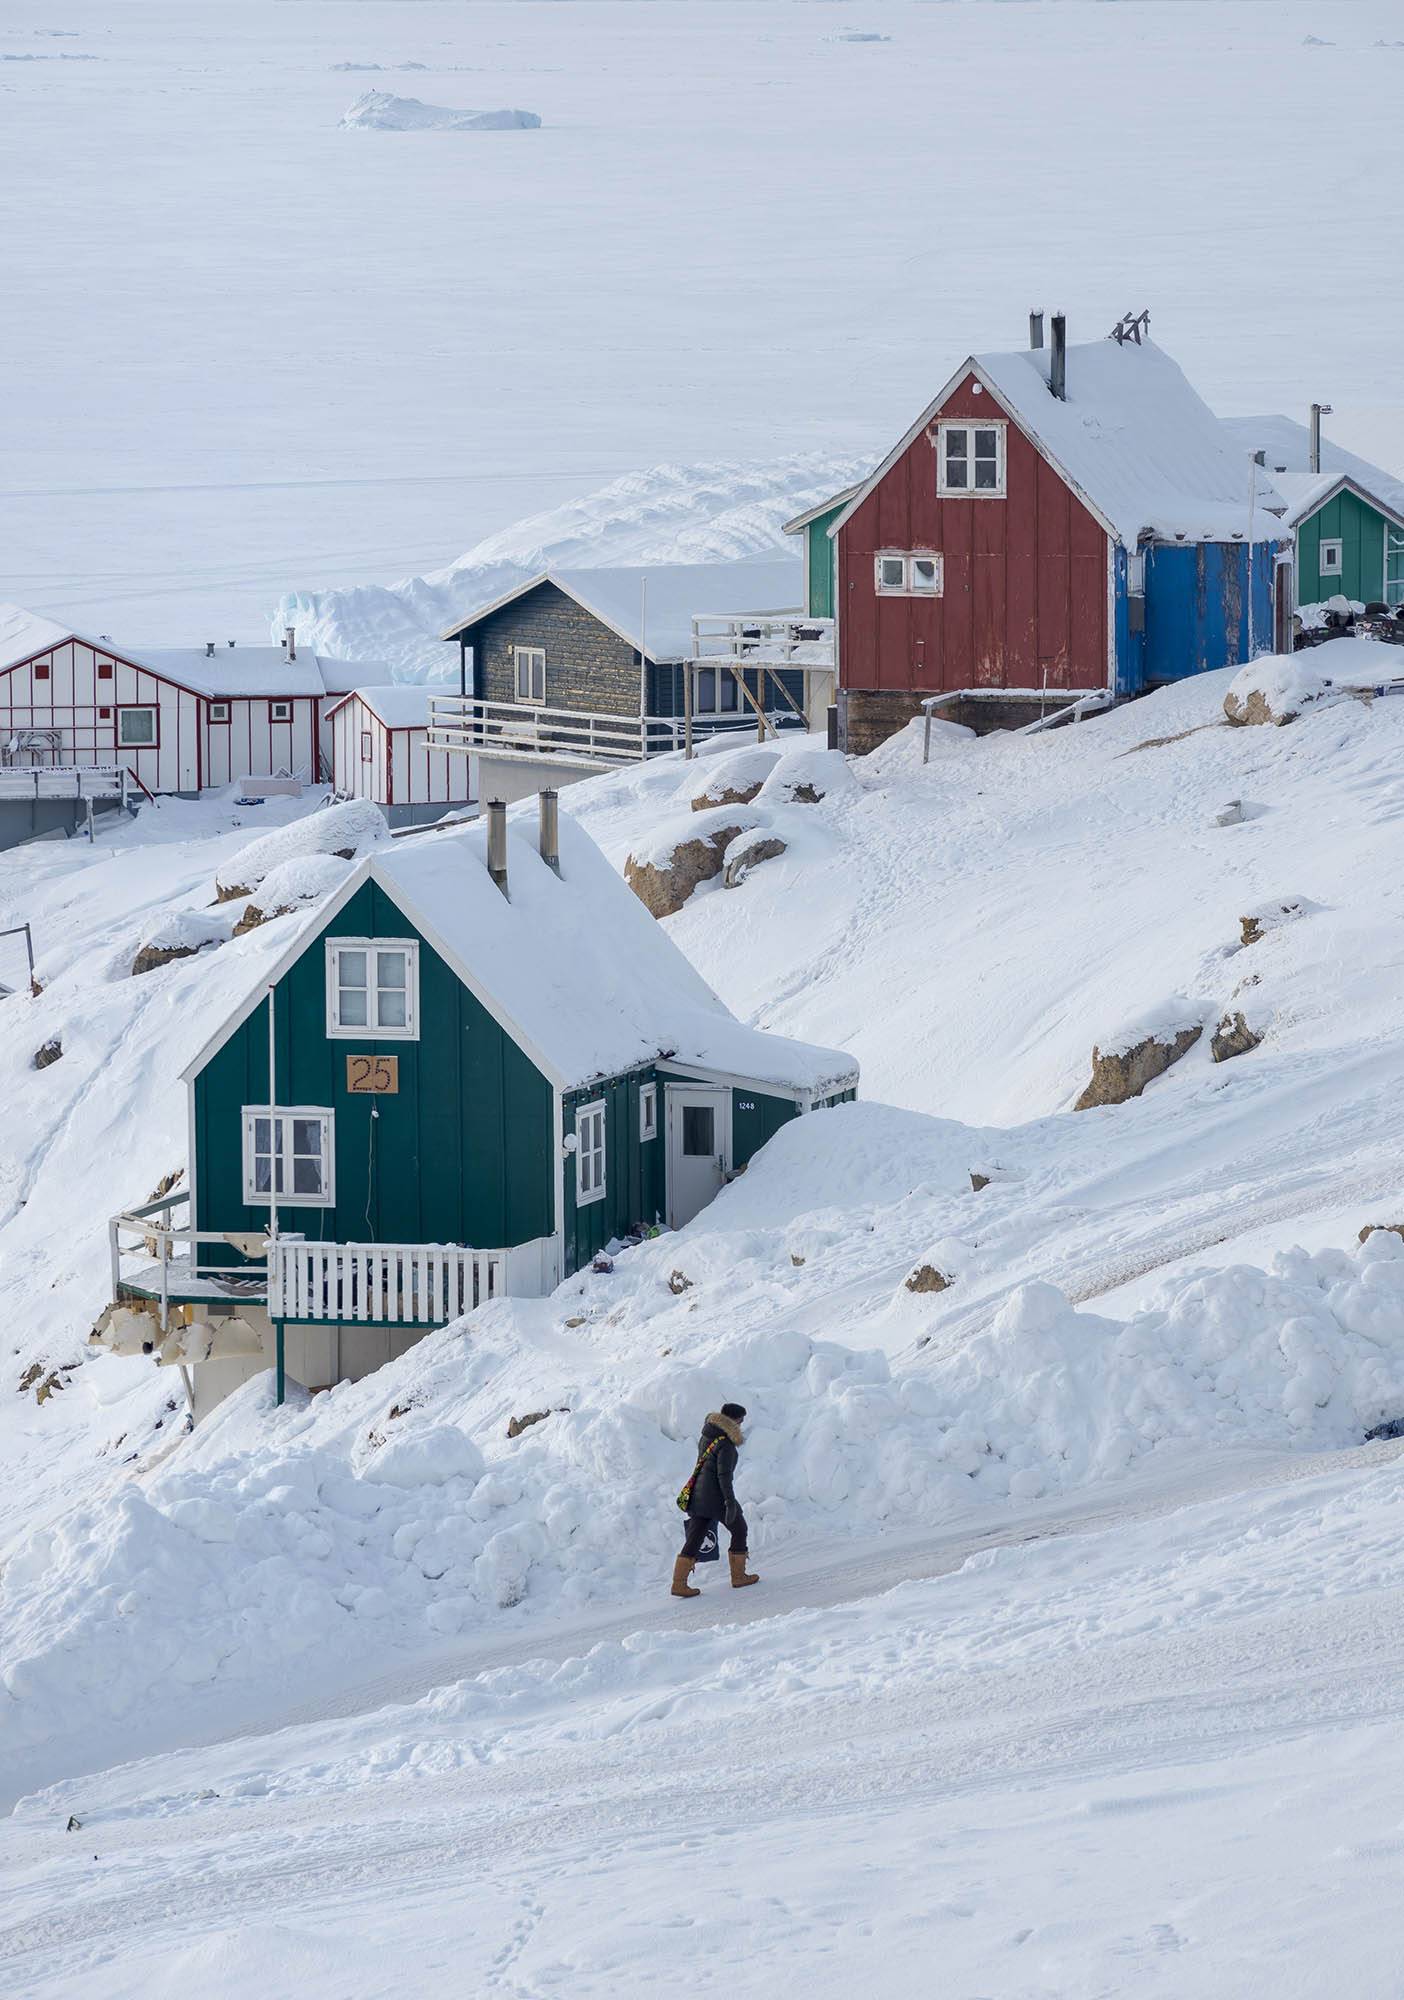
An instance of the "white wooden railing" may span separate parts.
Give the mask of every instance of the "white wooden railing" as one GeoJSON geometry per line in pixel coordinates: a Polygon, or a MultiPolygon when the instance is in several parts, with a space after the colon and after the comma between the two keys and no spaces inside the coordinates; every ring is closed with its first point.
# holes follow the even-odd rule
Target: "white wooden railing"
{"type": "Polygon", "coordinates": [[[126,767],[0,764],[0,799],[36,800],[40,799],[117,800],[126,809],[132,777],[126,767]]]}
{"type": "Polygon", "coordinates": [[[430,748],[522,758],[538,758],[545,762],[605,766],[636,762],[681,748],[683,727],[680,719],[636,715],[628,716],[486,701],[458,696],[430,695],[427,743],[430,748]]]}
{"type": "Polygon", "coordinates": [[[710,663],[785,670],[834,671],[834,621],[790,612],[758,614],[710,614],[693,616],[693,658],[702,665],[710,663]]]}
{"type": "Polygon", "coordinates": [[[508,1252],[475,1250],[458,1246],[312,1243],[296,1238],[280,1238],[270,1247],[268,1311],[273,1319],[394,1324],[443,1325],[506,1293],[508,1252]]]}
{"type": "Polygon", "coordinates": [[[113,1300],[120,1296],[124,1275],[139,1275],[143,1292],[151,1292],[160,1303],[162,1327],[166,1326],[172,1290],[188,1290],[193,1281],[228,1289],[231,1296],[262,1298],[267,1266],[259,1260],[261,1237],[195,1229],[189,1220],[177,1221],[177,1211],[189,1214],[189,1192],[184,1189],[118,1214],[109,1220],[109,1244],[113,1300]],[[202,1246],[218,1246],[218,1256],[202,1255],[202,1246]],[[142,1269],[131,1274],[127,1267],[139,1256],[142,1269]],[[241,1256],[237,1263],[228,1256],[231,1247],[241,1256]]]}

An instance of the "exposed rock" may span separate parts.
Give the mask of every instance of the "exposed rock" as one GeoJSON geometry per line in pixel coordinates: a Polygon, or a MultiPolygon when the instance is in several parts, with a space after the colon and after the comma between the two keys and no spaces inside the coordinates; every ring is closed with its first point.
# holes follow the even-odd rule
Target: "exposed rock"
{"type": "Polygon", "coordinates": [[[724,852],[733,840],[746,828],[736,825],[727,825],[675,844],[667,858],[655,862],[628,856],[623,874],[630,887],[655,917],[660,919],[680,911],[698,886],[722,873],[724,852]]]}
{"type": "Polygon", "coordinates": [[[269,921],[295,912],[297,906],[292,904],[284,904],[266,911],[251,901],[234,926],[232,935],[241,936],[269,921]]]}
{"type": "Polygon", "coordinates": [[[944,1273],[929,1263],[921,1263],[912,1270],[904,1281],[905,1287],[909,1292],[920,1294],[937,1293],[949,1288],[953,1281],[950,1274],[944,1273]]]}
{"type": "Polygon", "coordinates": [[[766,780],[762,793],[763,802],[778,804],[816,804],[833,795],[857,790],[857,782],[844,756],[840,752],[806,747],[785,754],[777,767],[766,780]]]}
{"type": "Polygon", "coordinates": [[[185,1174],[185,1166],[178,1166],[161,1177],[157,1184],[147,1197],[148,1202],[161,1200],[180,1184],[185,1174]]]}
{"type": "Polygon", "coordinates": [[[217,884],[215,903],[220,904],[248,897],[252,892],[252,885],[240,884],[217,884]]]}
{"type": "Polygon", "coordinates": [[[526,1413],[520,1416],[510,1419],[507,1428],[507,1438],[512,1441],[529,1428],[547,1419],[552,1412],[548,1409],[526,1413]]]}
{"type": "Polygon", "coordinates": [[[1364,1442],[1391,1441],[1404,1437],[1404,1418],[1392,1418],[1364,1432],[1364,1442]]]}
{"type": "Polygon", "coordinates": [[[787,843],[776,835],[756,830],[733,843],[726,853],[723,870],[723,886],[730,889],[739,886],[756,866],[769,859],[778,857],[787,851],[787,843]]]}
{"type": "Polygon", "coordinates": [[[714,789],[706,791],[692,799],[691,808],[695,813],[721,806],[737,804],[749,804],[760,793],[763,778],[753,783],[737,786],[720,785],[714,789]]]}
{"type": "Polygon", "coordinates": [[[674,1269],[671,1273],[667,1282],[669,1291],[675,1296],[679,1296],[692,1288],[693,1282],[681,1269],[674,1269]]]}
{"type": "Polygon", "coordinates": [[[1211,1038],[1211,1055],[1216,1064],[1248,1052],[1259,1045],[1263,1039],[1263,1034],[1249,1027],[1242,1011],[1223,1014],[1211,1038]]]}
{"type": "Polygon", "coordinates": [[[1275,712],[1266,693],[1260,687],[1238,695],[1231,686],[1224,698],[1224,709],[1227,720],[1233,725],[1270,725],[1283,726],[1296,719],[1299,710],[1286,704],[1280,712],[1275,712]]]}
{"type": "Polygon", "coordinates": [[[1240,917],[1241,945],[1247,946],[1259,941],[1271,930],[1277,928],[1306,914],[1310,905],[1299,899],[1266,905],[1257,911],[1240,917]]]}
{"type": "Polygon", "coordinates": [[[803,1267],[807,1261],[804,1255],[792,1252],[790,1256],[791,1265],[797,1268],[803,1267]]]}
{"type": "Polygon", "coordinates": [[[1149,1034],[1132,1046],[1105,1054],[1094,1046],[1091,1079],[1072,1108],[1079,1110],[1122,1103],[1140,1095],[1148,1084],[1180,1059],[1201,1037],[1203,1030],[1200,1023],[1171,1032],[1169,1040],[1156,1033],[1149,1034]]]}
{"type": "Polygon", "coordinates": [[[990,1184],[991,1176],[972,1170],[970,1176],[972,1190],[978,1192],[990,1184]]]}
{"type": "MultiPolygon", "coordinates": [[[[25,1393],[30,1389],[40,1380],[44,1373],[44,1363],[36,1362],[26,1369],[17,1386],[17,1393],[25,1393]]],[[[1362,1241],[1369,1231],[1362,1232],[1362,1241]]]]}
{"type": "Polygon", "coordinates": [[[132,976],[141,975],[173,961],[198,954],[214,941],[210,940],[206,945],[179,945],[167,947],[152,945],[143,946],[136,955],[131,966],[132,976]]]}
{"type": "Polygon", "coordinates": [[[1404,1223],[1383,1225],[1375,1224],[1367,1224],[1358,1232],[1358,1242],[1363,1244],[1373,1233],[1393,1233],[1404,1240],[1404,1223]]]}
{"type": "Polygon", "coordinates": [[[32,1060],[34,1068],[38,1070],[44,1069],[61,1059],[63,1052],[61,1040],[56,1037],[44,1043],[35,1053],[32,1060]]]}

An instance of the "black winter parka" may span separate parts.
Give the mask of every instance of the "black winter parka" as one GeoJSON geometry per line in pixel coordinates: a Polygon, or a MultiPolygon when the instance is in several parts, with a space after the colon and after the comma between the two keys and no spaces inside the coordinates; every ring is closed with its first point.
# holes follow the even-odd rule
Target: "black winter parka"
{"type": "Polygon", "coordinates": [[[699,1438],[698,1454],[700,1458],[716,1438],[722,1440],[708,1458],[697,1478],[687,1512],[690,1516],[706,1520],[718,1520],[729,1525],[740,1511],[734,1495],[733,1481],[742,1433],[737,1423],[715,1413],[708,1416],[699,1438]]]}

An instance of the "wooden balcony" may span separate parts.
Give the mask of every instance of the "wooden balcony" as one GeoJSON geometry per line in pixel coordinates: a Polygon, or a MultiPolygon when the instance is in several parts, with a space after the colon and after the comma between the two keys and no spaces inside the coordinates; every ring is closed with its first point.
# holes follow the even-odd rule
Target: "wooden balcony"
{"type": "Polygon", "coordinates": [[[692,619],[694,660],[701,666],[832,674],[835,665],[834,620],[787,613],[698,615],[692,619]]]}
{"type": "Polygon", "coordinates": [[[606,714],[434,694],[430,698],[427,743],[430,748],[594,769],[629,764],[681,748],[684,727],[680,719],[606,714]]]}
{"type": "Polygon", "coordinates": [[[267,1295],[268,1273],[263,1235],[195,1230],[188,1220],[189,1196],[184,1190],[121,1213],[109,1221],[112,1298],[153,1301],[159,1306],[161,1330],[166,1331],[172,1305],[263,1303],[267,1295]]]}
{"type": "Polygon", "coordinates": [[[555,1282],[549,1238],[508,1249],[483,1250],[451,1245],[338,1244],[310,1242],[296,1236],[281,1236],[269,1246],[268,1308],[271,1319],[292,1322],[373,1323],[400,1326],[442,1326],[503,1295],[538,1296],[555,1282]]]}

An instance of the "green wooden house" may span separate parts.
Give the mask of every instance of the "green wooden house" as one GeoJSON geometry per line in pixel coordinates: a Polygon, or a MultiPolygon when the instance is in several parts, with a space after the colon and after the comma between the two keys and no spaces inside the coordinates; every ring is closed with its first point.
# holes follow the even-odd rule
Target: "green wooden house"
{"type": "Polygon", "coordinates": [[[734,1018],[583,832],[567,819],[557,848],[554,794],[544,795],[541,814],[490,809],[487,823],[407,838],[363,861],[218,1028],[189,1069],[190,1222],[150,1259],[151,1233],[170,1223],[137,1210],[118,1222],[147,1237],[142,1268],[117,1270],[107,1344],[182,1364],[196,1415],[269,1364],[311,1390],[368,1373],[428,1331],[499,1295],[543,1295],[618,1240],[689,1221],[786,1121],[855,1094],[858,1073],[850,1057],[745,1026],[734,1018]]]}
{"type": "Polygon", "coordinates": [[[1356,603],[1404,605],[1404,484],[1390,473],[1318,435],[1313,439],[1311,428],[1282,415],[1225,420],[1225,427],[1238,442],[1263,453],[1265,476],[1289,504],[1284,523],[1294,530],[1293,608],[1300,613],[1340,595],[1356,603]]]}
{"type": "Polygon", "coordinates": [[[803,538],[804,610],[810,618],[832,620],[835,614],[836,544],[828,531],[860,489],[856,484],[807,510],[784,524],[783,533],[803,538]]]}

